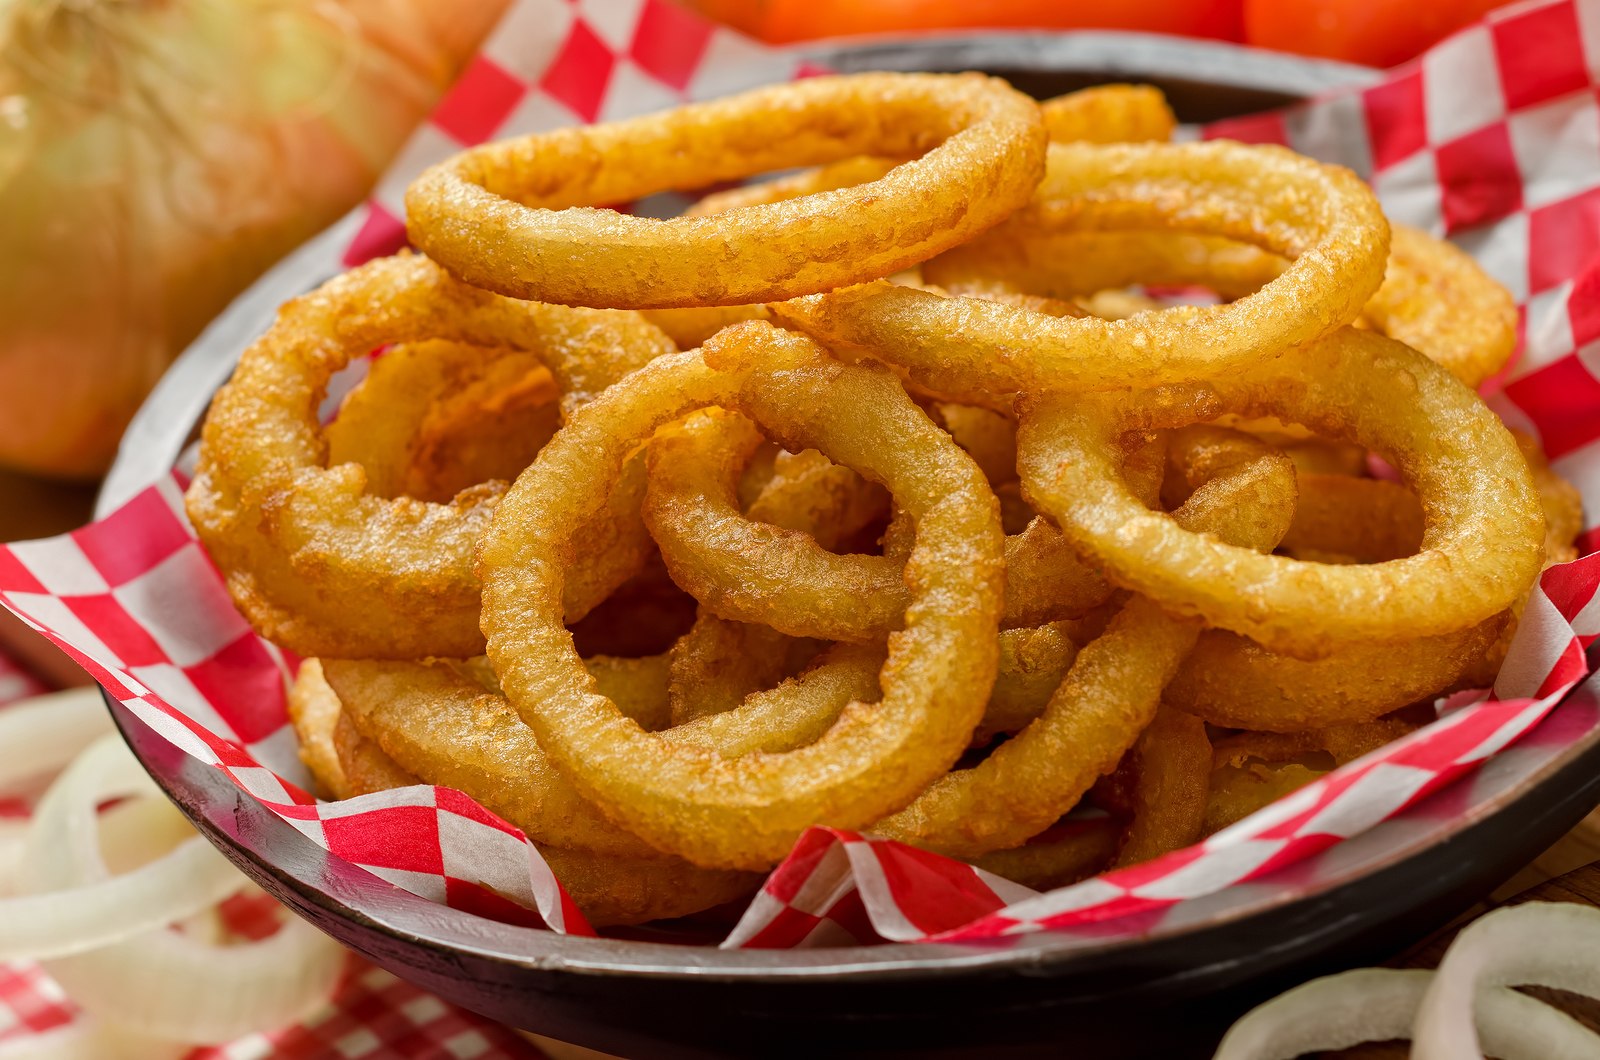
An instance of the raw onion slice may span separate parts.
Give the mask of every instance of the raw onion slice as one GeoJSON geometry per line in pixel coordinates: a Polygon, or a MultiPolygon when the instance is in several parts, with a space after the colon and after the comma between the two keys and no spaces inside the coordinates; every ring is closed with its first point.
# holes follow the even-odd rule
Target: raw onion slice
{"type": "MultiPolygon", "coordinates": [[[[114,877],[101,847],[98,805],[110,799],[161,795],[116,735],[107,735],[81,754],[48,789],[30,823],[21,875],[27,896],[0,902],[0,957],[52,957],[43,966],[81,1007],[108,1029],[180,1042],[219,1043],[297,1020],[327,999],[343,968],[342,951],[336,943],[296,919],[262,942],[217,946],[205,937],[168,930],[166,925],[200,914],[248,882],[199,835],[172,845],[176,811],[166,804],[117,806],[119,825],[111,850],[124,865],[159,856],[114,877]]],[[[80,1050],[80,1038],[60,1038],[61,1055],[108,1055],[80,1050]]]]}
{"type": "MultiPolygon", "coordinates": [[[[49,788],[30,821],[17,883],[24,895],[0,901],[0,960],[53,958],[75,954],[140,934],[197,913],[236,892],[246,880],[202,838],[195,835],[164,855],[123,874],[112,876],[101,852],[97,806],[108,799],[161,795],[116,735],[107,735],[76,759],[49,788]]],[[[117,815],[127,827],[118,828],[118,846],[138,847],[147,839],[152,845],[173,834],[160,819],[180,816],[164,801],[165,813],[158,816],[142,809],[139,820],[127,811],[117,815]]]]}
{"type": "Polygon", "coordinates": [[[5,751],[0,757],[0,791],[13,791],[56,772],[64,767],[86,746],[96,738],[112,730],[112,722],[98,687],[72,689],[30,698],[0,709],[0,747],[5,751]]]}
{"type": "MultiPolygon", "coordinates": [[[[1571,903],[1529,903],[1487,914],[1463,930],[1448,949],[1417,1011],[1413,1056],[1417,1060],[1452,1060],[1481,1057],[1479,1032],[1483,1033],[1482,1049],[1492,1055],[1501,1056],[1482,1021],[1482,999],[1510,986],[1541,986],[1600,998],[1600,909],[1571,903]],[[1480,1021],[1476,1030],[1472,1018],[1476,1001],[1480,1021]]],[[[1600,1058],[1600,1037],[1586,1031],[1583,1048],[1561,1053],[1549,1045],[1540,1056],[1555,1060],[1560,1057],[1600,1058]]]]}
{"type": "MultiPolygon", "coordinates": [[[[1435,973],[1429,971],[1368,968],[1312,980],[1252,1010],[1228,1031],[1213,1060],[1291,1060],[1304,1054],[1343,1049],[1363,1042],[1409,1039],[1418,1009],[1435,973]]],[[[1499,988],[1481,992],[1473,1015],[1490,1054],[1502,1060],[1594,1060],[1600,1039],[1562,1012],[1514,990],[1499,988]]],[[[1483,1060],[1479,1053],[1457,1054],[1483,1060]]]]}
{"type": "Polygon", "coordinates": [[[299,1020],[327,1000],[343,969],[343,951],[335,942],[292,917],[264,941],[232,945],[214,906],[247,885],[246,879],[188,826],[114,734],[97,692],[81,690],[33,699],[0,713],[0,789],[38,780],[64,765],[27,822],[0,821],[0,894],[16,889],[21,896],[0,898],[0,959],[38,959],[89,1017],[66,1028],[0,1045],[0,1060],[111,1060],[185,1055],[195,1043],[221,1043],[299,1020]],[[102,815],[101,804],[120,800],[102,815]]]}
{"type": "MultiPolygon", "coordinates": [[[[1600,1037],[1559,1010],[1509,988],[1507,984],[1538,983],[1590,993],[1600,974],[1593,957],[1600,912],[1586,907],[1548,906],[1579,911],[1590,926],[1571,933],[1574,940],[1557,947],[1544,947],[1541,932],[1557,928],[1519,927],[1515,917],[1507,928],[1478,926],[1536,906],[1524,906],[1491,914],[1465,930],[1445,956],[1439,971],[1361,969],[1313,980],[1254,1009],[1234,1024],[1219,1047],[1213,1060],[1290,1060],[1305,1054],[1349,1048],[1362,1042],[1413,1039],[1412,1057],[1430,1060],[1482,1060],[1484,1054],[1506,1060],[1593,1060],[1600,1055],[1600,1037]],[[1484,954],[1497,958],[1509,951],[1516,974],[1507,979],[1498,968],[1485,972],[1484,954]],[[1465,939],[1464,957],[1456,956],[1465,939]],[[1587,967],[1580,951],[1588,949],[1587,967]]],[[[1558,913],[1547,919],[1562,930],[1570,917],[1558,913]]]]}
{"type": "Polygon", "coordinates": [[[222,1044],[243,1036],[300,1021],[327,1001],[342,972],[344,951],[336,942],[296,918],[288,918],[274,935],[257,942],[217,946],[183,934],[159,929],[99,950],[45,963],[44,968],[84,1010],[110,1025],[160,1038],[202,1044],[222,1044]]]}
{"type": "Polygon", "coordinates": [[[170,1060],[176,1060],[192,1052],[192,1047],[182,1043],[160,1041],[90,1021],[81,1020],[68,1026],[0,1044],[0,1060],[170,1060]]]}
{"type": "Polygon", "coordinates": [[[27,819],[10,819],[0,818],[0,899],[14,890],[16,876],[24,855],[25,840],[28,824],[27,819]]]}

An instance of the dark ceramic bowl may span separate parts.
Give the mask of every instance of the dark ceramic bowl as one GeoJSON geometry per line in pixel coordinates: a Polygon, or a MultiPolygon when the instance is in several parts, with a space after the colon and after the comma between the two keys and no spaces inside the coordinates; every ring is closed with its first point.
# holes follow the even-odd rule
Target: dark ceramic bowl
{"type": "MultiPolygon", "coordinates": [[[[1258,999],[1308,976],[1389,956],[1474,902],[1563,834],[1600,800],[1600,709],[1591,691],[1572,696],[1539,729],[1464,781],[1403,815],[1284,872],[1211,898],[1179,904],[1134,940],[1039,934],[996,945],[905,945],[805,951],[723,951],[643,942],[573,938],[494,923],[427,902],[327,854],[205,765],[185,756],[113,703],[112,710],[131,747],[172,799],[239,868],[295,911],[374,962],[453,1002],[518,1027],[602,1050],[640,1057],[763,1054],[1206,1056],[1229,1021],[1258,999]]],[[[808,49],[810,58],[835,69],[990,70],[1041,96],[1109,80],[1143,80],[1162,86],[1186,121],[1261,110],[1374,75],[1363,69],[1124,33],[1061,37],[1000,34],[808,49]]],[[[326,279],[354,228],[348,219],[291,257],[236,303],[173,368],[131,427],[100,500],[107,511],[169,468],[245,344],[266,328],[278,303],[326,279]]]]}

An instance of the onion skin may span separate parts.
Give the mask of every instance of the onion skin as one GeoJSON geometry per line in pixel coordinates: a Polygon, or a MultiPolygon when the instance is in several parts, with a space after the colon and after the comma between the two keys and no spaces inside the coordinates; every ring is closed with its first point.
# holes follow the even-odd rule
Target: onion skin
{"type": "Polygon", "coordinates": [[[0,94],[15,110],[6,133],[18,146],[0,162],[0,465],[50,477],[90,479],[105,471],[128,420],[169,363],[229,301],[276,259],[356,205],[506,6],[505,0],[474,0],[450,5],[447,19],[431,4],[397,0],[239,4],[85,2],[67,5],[23,0],[0,13],[0,94]]]}

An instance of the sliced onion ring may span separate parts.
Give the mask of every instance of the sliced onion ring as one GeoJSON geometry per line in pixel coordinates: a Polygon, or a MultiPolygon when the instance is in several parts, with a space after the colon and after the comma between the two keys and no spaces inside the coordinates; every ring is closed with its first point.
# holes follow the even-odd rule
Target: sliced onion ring
{"type": "Polygon", "coordinates": [[[6,752],[0,758],[0,791],[15,790],[29,782],[48,776],[63,768],[96,737],[111,730],[111,720],[98,687],[77,688],[30,698],[7,706],[0,713],[0,747],[6,752]]]}
{"type": "Polygon", "coordinates": [[[0,902],[0,960],[53,958],[74,954],[119,941],[201,911],[237,891],[246,880],[203,839],[197,835],[158,859],[119,876],[111,876],[100,851],[96,807],[107,799],[160,794],[116,736],[108,734],[75,760],[43,797],[31,821],[18,874],[19,889],[30,893],[0,902]]]}
{"type": "Polygon", "coordinates": [[[296,918],[288,919],[273,936],[259,942],[218,946],[160,928],[106,948],[44,964],[45,969],[85,1011],[110,1024],[155,1037],[202,1044],[221,1044],[250,1034],[298,1022],[328,999],[342,971],[344,952],[336,942],[296,918]]]}
{"type": "MultiPolygon", "coordinates": [[[[219,1043],[293,1022],[326,1000],[343,969],[343,950],[333,941],[296,919],[262,942],[217,946],[203,937],[169,931],[165,925],[199,914],[247,883],[225,860],[198,835],[132,871],[113,877],[100,847],[98,805],[108,799],[161,795],[115,735],[107,735],[81,754],[49,788],[30,822],[19,882],[29,895],[0,902],[0,957],[51,957],[43,967],[92,1018],[91,1025],[52,1037],[15,1054],[52,1057],[157,1056],[146,1037],[183,1043],[219,1043]]],[[[119,861],[166,848],[172,837],[171,822],[145,804],[117,813],[119,861]]]]}
{"type": "MultiPolygon", "coordinates": [[[[1482,1000],[1497,993],[1496,987],[1541,986],[1600,998],[1600,909],[1577,904],[1540,902],[1494,911],[1465,928],[1449,947],[1417,1011],[1413,1057],[1417,1060],[1447,1060],[1480,1056],[1480,1044],[1490,1055],[1506,1056],[1490,1038],[1482,1000]],[[1474,1013],[1481,1023],[1474,1028],[1474,1013]]],[[[1600,1057],[1600,1037],[1588,1032],[1583,1048],[1560,1052],[1547,1044],[1538,1057],[1600,1057]]]]}
{"type": "MultiPolygon", "coordinates": [[[[1427,970],[1361,969],[1313,980],[1260,1006],[1235,1023],[1224,1038],[1212,1060],[1292,1060],[1307,1053],[1343,1049],[1364,1042],[1411,1038],[1414,1019],[1426,993],[1436,987],[1439,975],[1427,970]]],[[[1474,1020],[1488,1054],[1504,1060],[1586,1060],[1598,1054],[1600,1038],[1561,1011],[1507,988],[1480,990],[1473,1004],[1452,1015],[1471,1034],[1474,1020]]],[[[1430,1056],[1482,1060],[1476,1048],[1424,1054],[1420,1035],[1413,1045],[1412,1057],[1430,1056]]]]}

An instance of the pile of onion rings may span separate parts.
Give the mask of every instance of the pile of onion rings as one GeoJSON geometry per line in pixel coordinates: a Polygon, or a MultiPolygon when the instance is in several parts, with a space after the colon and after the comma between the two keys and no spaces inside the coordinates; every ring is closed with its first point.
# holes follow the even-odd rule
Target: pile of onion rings
{"type": "Polygon", "coordinates": [[[262,634],[306,658],[290,697],[305,762],[330,798],[423,782],[461,789],[523,830],[597,926],[676,918],[747,896],[811,825],[870,830],[1045,889],[1176,850],[1429,720],[1439,695],[1492,681],[1523,602],[1543,566],[1569,558],[1582,519],[1575,492],[1470,389],[1503,369],[1516,338],[1510,297],[1467,256],[1422,232],[1390,228],[1370,190],[1350,172],[1268,146],[1169,143],[1174,118],[1155,89],[1114,84],[1038,104],[993,77],[873,73],[813,79],[656,115],[475,147],[423,174],[407,194],[413,254],[375,261],[288,305],[211,407],[188,510],[243,612],[262,634]],[[795,165],[818,167],[712,192],[680,217],[653,221],[604,208],[647,192],[701,188],[795,165]],[[318,414],[334,373],[379,353],[328,424],[318,414]]]}

